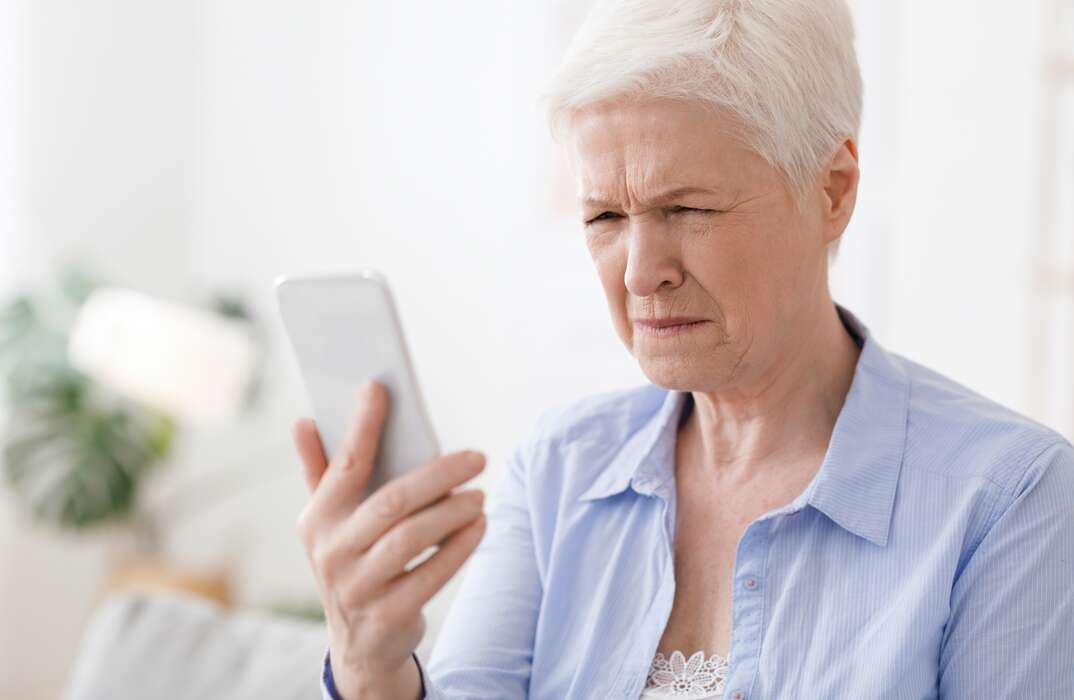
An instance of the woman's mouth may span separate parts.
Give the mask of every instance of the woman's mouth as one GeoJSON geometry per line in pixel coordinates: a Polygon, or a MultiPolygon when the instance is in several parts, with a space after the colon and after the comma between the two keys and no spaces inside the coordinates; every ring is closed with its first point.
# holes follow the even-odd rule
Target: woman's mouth
{"type": "Polygon", "coordinates": [[[635,320],[634,325],[640,333],[655,337],[669,337],[692,331],[709,322],[705,320],[675,319],[655,320],[635,320]]]}

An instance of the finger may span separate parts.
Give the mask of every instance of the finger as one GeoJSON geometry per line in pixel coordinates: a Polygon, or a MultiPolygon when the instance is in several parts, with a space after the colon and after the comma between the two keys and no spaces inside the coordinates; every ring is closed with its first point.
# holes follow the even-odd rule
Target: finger
{"type": "Polygon", "coordinates": [[[371,379],[358,392],[357,405],[353,413],[349,431],[329,463],[323,482],[328,492],[325,497],[337,506],[351,506],[360,499],[376,460],[381,434],[387,414],[387,390],[381,383],[371,379]]]}
{"type": "Polygon", "coordinates": [[[456,486],[471,479],[483,470],[486,460],[483,453],[471,450],[462,450],[433,460],[419,468],[394,478],[377,489],[350,514],[348,522],[343,528],[344,546],[355,554],[363,553],[397,523],[419,510],[443,498],[456,486]]]}
{"type": "Polygon", "coordinates": [[[358,403],[352,415],[351,427],[340,449],[341,455],[359,465],[371,467],[375,462],[379,447],[379,442],[387,412],[387,392],[383,384],[375,380],[370,380],[359,390],[358,403]]]}
{"type": "Polygon", "coordinates": [[[308,418],[301,418],[292,425],[292,436],[302,463],[303,477],[310,495],[314,493],[327,467],[327,460],[324,452],[319,433],[314,422],[308,418]]]}
{"type": "Polygon", "coordinates": [[[458,529],[465,526],[481,514],[485,494],[479,489],[468,489],[454,494],[421,510],[399,523],[382,536],[360,559],[360,574],[353,584],[367,592],[374,592],[405,571],[406,564],[430,547],[442,542],[458,529]]]}
{"type": "Polygon", "coordinates": [[[390,607],[405,606],[400,609],[419,609],[447,584],[467,560],[483,538],[487,524],[487,517],[483,512],[467,525],[457,530],[445,540],[436,553],[408,572],[403,574],[390,584],[383,603],[390,607]]]}

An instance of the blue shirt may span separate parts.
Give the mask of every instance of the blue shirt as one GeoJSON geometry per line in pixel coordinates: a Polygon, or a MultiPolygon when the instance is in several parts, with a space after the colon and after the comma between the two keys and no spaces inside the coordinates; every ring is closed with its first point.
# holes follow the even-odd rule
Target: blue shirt
{"type": "MultiPolygon", "coordinates": [[[[750,522],[739,543],[733,569],[732,638],[724,700],[815,698],[856,700],[1074,698],[1074,447],[1061,435],[879,345],[860,320],[837,303],[838,315],[863,350],[821,466],[802,494],[750,522]]],[[[587,397],[544,412],[535,430],[513,450],[487,503],[488,531],[472,556],[422,676],[426,698],[573,700],[638,697],[672,609],[675,591],[673,556],[676,499],[674,461],[677,429],[692,395],[647,385],[587,397]]]]}

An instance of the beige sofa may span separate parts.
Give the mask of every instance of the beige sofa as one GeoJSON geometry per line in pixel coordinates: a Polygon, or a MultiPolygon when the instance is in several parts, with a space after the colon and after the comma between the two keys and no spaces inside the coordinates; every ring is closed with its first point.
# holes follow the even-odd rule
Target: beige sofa
{"type": "Polygon", "coordinates": [[[88,625],[64,696],[65,700],[294,700],[320,700],[320,672],[328,635],[323,624],[259,612],[227,610],[203,598],[176,592],[124,592],[111,595],[97,608],[88,625]]]}

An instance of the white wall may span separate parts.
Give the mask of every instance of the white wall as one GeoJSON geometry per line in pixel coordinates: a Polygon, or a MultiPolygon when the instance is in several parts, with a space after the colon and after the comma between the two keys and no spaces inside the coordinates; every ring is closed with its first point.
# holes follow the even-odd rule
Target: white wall
{"type": "MultiPolygon", "coordinates": [[[[7,295],[12,287],[16,267],[15,260],[18,242],[15,235],[17,216],[16,212],[17,200],[15,190],[16,168],[15,159],[16,131],[14,106],[17,92],[16,83],[18,20],[20,8],[16,0],[0,0],[0,295],[7,295]]],[[[10,571],[11,561],[8,555],[14,544],[16,521],[6,491],[0,494],[0,571],[10,571]]],[[[2,575],[0,579],[0,658],[9,653],[15,641],[12,632],[14,622],[10,606],[1,602],[7,599],[10,575],[2,575]]],[[[5,420],[6,408],[0,405],[0,424],[5,420]]],[[[7,670],[0,664],[0,672],[7,670]]],[[[7,694],[11,689],[1,689],[7,694]]]]}
{"type": "Polygon", "coordinates": [[[35,0],[27,3],[20,31],[25,78],[21,85],[19,174],[23,235],[39,243],[48,259],[84,253],[110,278],[175,294],[183,290],[188,257],[186,240],[194,210],[193,187],[195,92],[196,29],[194,12],[187,4],[155,0],[109,0],[88,5],[72,0],[35,0]]]}
{"type": "Polygon", "coordinates": [[[1039,4],[1024,3],[1013,13],[1009,3],[954,0],[944,3],[908,2],[904,25],[913,29],[913,41],[907,43],[901,116],[905,134],[900,192],[901,208],[893,303],[896,313],[893,332],[903,350],[1005,403],[1024,409],[1025,354],[1026,272],[1034,215],[1036,180],[1034,162],[1038,124],[1039,4]]]}
{"type": "MultiPolygon", "coordinates": [[[[180,294],[189,282],[188,240],[193,203],[196,38],[193,7],[163,0],[106,0],[89,4],[71,0],[7,0],[0,5],[2,113],[0,117],[0,243],[0,291],[48,284],[54,261],[81,256],[111,280],[150,289],[166,295],[180,294]]],[[[57,698],[78,642],[78,633],[107,570],[107,558],[124,540],[113,531],[80,538],[37,527],[15,504],[5,483],[0,492],[0,698],[57,698]]]]}
{"type": "Polygon", "coordinates": [[[18,31],[21,6],[18,0],[0,0],[0,293],[6,293],[13,283],[12,277],[17,267],[15,260],[20,242],[15,233],[17,223],[16,166],[16,105],[18,74],[18,31]]]}
{"type": "Polygon", "coordinates": [[[1028,259],[1036,216],[1038,108],[1041,2],[1020,3],[1016,12],[1008,2],[902,0],[898,3],[859,0],[859,24],[865,45],[860,48],[866,80],[865,137],[861,153],[863,201],[848,232],[848,244],[880,234],[880,246],[856,245],[838,264],[837,287],[870,308],[877,307],[878,335],[890,348],[933,367],[995,399],[1025,412],[1031,411],[1027,384],[1028,259]]]}

